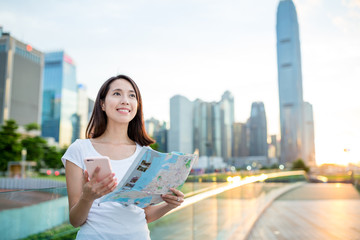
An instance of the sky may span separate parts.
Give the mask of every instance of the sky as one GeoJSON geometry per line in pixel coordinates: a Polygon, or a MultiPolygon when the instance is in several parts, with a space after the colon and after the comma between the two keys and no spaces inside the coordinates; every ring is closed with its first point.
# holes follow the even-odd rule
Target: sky
{"type": "MultiPolygon", "coordinates": [[[[279,0],[260,0],[256,1],[234,0],[184,0],[180,1],[162,0],[139,0],[135,1],[115,0],[98,1],[94,0],[36,0],[32,1],[18,0],[0,0],[0,24],[5,32],[43,52],[64,50],[76,63],[78,83],[85,84],[90,98],[95,99],[98,90],[103,82],[110,77],[119,74],[126,74],[135,80],[140,88],[143,100],[145,120],[153,117],[162,121],[169,121],[169,99],[176,94],[183,95],[192,101],[198,98],[207,101],[219,101],[223,93],[228,90],[233,94],[235,102],[235,122],[246,122],[250,115],[251,102],[264,101],[268,127],[268,134],[280,135],[276,48],[276,14],[279,0]]],[[[304,100],[312,104],[314,113],[316,164],[329,163],[347,164],[360,162],[360,0],[294,0],[298,16],[300,35],[304,100]]]]}

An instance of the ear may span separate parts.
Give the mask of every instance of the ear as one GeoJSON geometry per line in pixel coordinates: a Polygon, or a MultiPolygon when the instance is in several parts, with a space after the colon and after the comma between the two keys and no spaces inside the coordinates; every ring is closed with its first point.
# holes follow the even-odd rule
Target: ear
{"type": "Polygon", "coordinates": [[[103,101],[100,101],[100,104],[102,111],[105,111],[105,105],[103,101]]]}

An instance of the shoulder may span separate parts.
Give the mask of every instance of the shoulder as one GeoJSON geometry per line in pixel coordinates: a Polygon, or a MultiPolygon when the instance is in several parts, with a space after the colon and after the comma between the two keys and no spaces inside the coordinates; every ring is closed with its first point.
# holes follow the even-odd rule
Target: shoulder
{"type": "Polygon", "coordinates": [[[70,145],[61,159],[63,163],[63,164],[66,168],[66,160],[70,161],[82,168],[84,169],[83,158],[84,158],[84,154],[86,151],[89,139],[78,139],[70,145]]]}
{"type": "Polygon", "coordinates": [[[151,149],[151,150],[153,149],[149,146],[141,146],[140,144],[136,143],[136,150],[140,152],[141,150],[146,149],[151,149]]]}

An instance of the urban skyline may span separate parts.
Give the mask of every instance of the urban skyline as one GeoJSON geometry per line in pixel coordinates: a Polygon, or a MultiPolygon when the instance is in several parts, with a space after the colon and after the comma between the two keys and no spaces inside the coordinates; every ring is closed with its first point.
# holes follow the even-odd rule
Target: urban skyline
{"type": "MultiPolygon", "coordinates": [[[[162,120],[168,121],[169,112],[168,99],[175,94],[181,94],[192,100],[200,98],[206,101],[212,101],[224,91],[231,90],[235,98],[235,121],[246,122],[252,101],[263,101],[266,107],[269,134],[279,134],[279,118],[277,88],[275,29],[276,9],[279,1],[265,1],[260,4],[262,8],[249,3],[237,3],[233,1],[219,3],[189,2],[166,4],[155,1],[146,4],[142,3],[109,2],[99,5],[94,1],[85,6],[80,3],[42,3],[46,9],[65,9],[54,14],[50,14],[37,7],[36,4],[0,1],[0,21],[5,31],[45,52],[51,50],[62,48],[74,58],[77,64],[79,82],[88,86],[89,93],[93,98],[102,82],[110,76],[121,72],[133,77],[142,91],[146,119],[153,117],[162,120]],[[161,93],[154,97],[153,86],[159,86],[161,93]]],[[[360,106],[354,85],[360,74],[358,68],[359,38],[359,20],[356,16],[360,9],[356,1],[341,1],[328,3],[324,1],[294,1],[297,9],[300,28],[303,74],[304,100],[313,104],[316,146],[317,163],[328,162],[344,163],[351,162],[358,162],[359,156],[356,140],[359,136],[360,106]],[[344,153],[344,148],[349,148],[350,152],[344,153]],[[350,102],[346,99],[356,99],[350,102]]]]}

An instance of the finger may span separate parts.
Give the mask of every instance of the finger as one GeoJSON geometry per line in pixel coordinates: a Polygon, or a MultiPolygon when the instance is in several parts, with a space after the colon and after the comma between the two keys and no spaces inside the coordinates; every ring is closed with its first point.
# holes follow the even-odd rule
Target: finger
{"type": "Polygon", "coordinates": [[[167,200],[173,202],[183,202],[184,200],[184,198],[180,196],[168,195],[162,195],[163,200],[165,201],[167,200]]]}
{"type": "Polygon", "coordinates": [[[110,184],[110,183],[114,181],[115,177],[114,179],[115,174],[113,173],[111,174],[100,182],[101,186],[106,186],[110,184]]]}
{"type": "Polygon", "coordinates": [[[108,185],[104,187],[103,192],[100,194],[105,195],[115,190],[115,189],[117,185],[116,179],[115,178],[113,182],[112,180],[108,185]]]}
{"type": "Polygon", "coordinates": [[[170,188],[170,189],[175,195],[179,197],[184,198],[184,195],[181,191],[174,188],[170,188]]]}
{"type": "Polygon", "coordinates": [[[179,199],[179,201],[171,199],[163,199],[166,203],[176,206],[180,206],[184,200],[183,199],[179,199]]]}
{"type": "Polygon", "coordinates": [[[93,174],[92,175],[90,181],[95,182],[97,181],[97,178],[100,171],[100,167],[96,167],[93,174]]]}
{"type": "Polygon", "coordinates": [[[83,178],[85,183],[89,181],[89,175],[87,170],[84,170],[83,178]]]}

